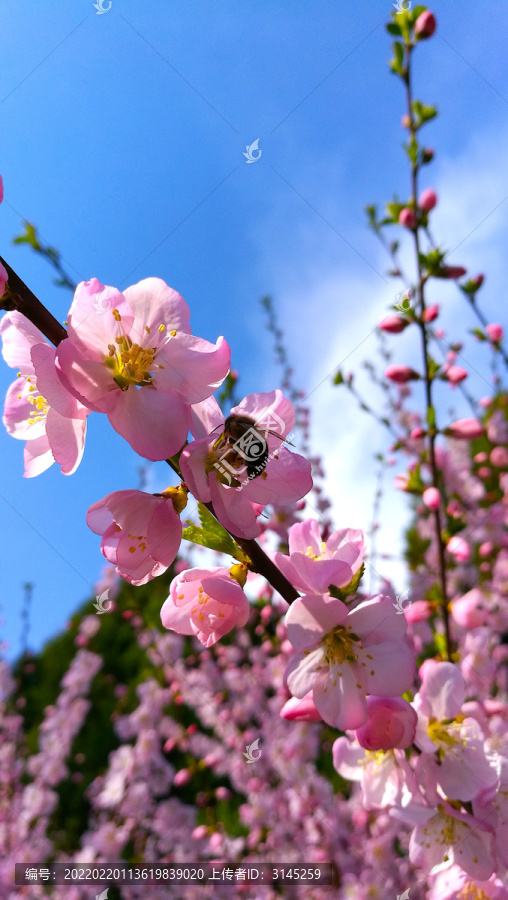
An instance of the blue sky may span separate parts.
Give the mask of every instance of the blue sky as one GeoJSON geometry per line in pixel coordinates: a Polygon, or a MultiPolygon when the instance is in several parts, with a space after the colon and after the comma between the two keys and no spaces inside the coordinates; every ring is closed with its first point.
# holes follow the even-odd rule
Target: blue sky
{"type": "MultiPolygon", "coordinates": [[[[272,389],[280,382],[258,298],[271,292],[291,346],[297,380],[308,393],[314,410],[313,449],[325,455],[338,525],[368,526],[372,499],[372,453],[387,441],[339,390],[330,388],[330,376],[340,363],[353,369],[376,351],[372,331],[397,292],[385,279],[386,261],[364,223],[364,204],[408,191],[408,171],[401,148],[403,103],[400,82],[386,68],[391,45],[383,27],[392,5],[382,0],[361,4],[336,0],[156,3],[152,0],[113,0],[110,11],[98,16],[91,0],[3,4],[0,16],[3,63],[0,74],[1,155],[6,198],[0,210],[0,243],[3,254],[58,319],[65,320],[71,295],[52,285],[52,273],[42,260],[9,243],[27,217],[60,252],[76,281],[96,276],[104,283],[124,287],[152,274],[163,278],[183,295],[191,307],[193,332],[211,340],[224,333],[231,346],[233,366],[241,371],[241,392],[272,389]],[[263,156],[254,164],[247,164],[242,151],[257,138],[263,156]]],[[[428,127],[427,140],[438,152],[425,177],[440,193],[435,230],[449,248],[464,242],[450,260],[489,274],[482,297],[489,319],[506,319],[504,258],[508,234],[508,71],[504,41],[508,19],[506,0],[435,2],[440,32],[416,55],[416,95],[439,106],[441,117],[428,127]]],[[[22,584],[34,582],[30,643],[34,649],[64,624],[76,604],[88,596],[102,566],[98,538],[85,527],[87,506],[110,491],[137,485],[140,461],[100,416],[91,416],[84,460],[75,475],[65,479],[55,466],[37,479],[22,478],[22,444],[1,431],[0,518],[3,634],[14,654],[19,647],[22,584]]],[[[435,299],[444,304],[443,322],[453,340],[474,324],[451,285],[443,285],[435,299]]],[[[385,502],[387,548],[397,543],[407,514],[400,497],[389,495],[385,502]]],[[[488,355],[469,342],[464,352],[473,369],[470,390],[487,393],[488,355]]],[[[414,363],[414,350],[407,333],[397,341],[400,361],[414,363]]],[[[164,465],[151,466],[152,484],[160,486],[166,478],[164,465]]],[[[0,366],[0,390],[6,391],[12,372],[0,366]]],[[[452,397],[458,414],[466,414],[456,394],[452,397]]]]}

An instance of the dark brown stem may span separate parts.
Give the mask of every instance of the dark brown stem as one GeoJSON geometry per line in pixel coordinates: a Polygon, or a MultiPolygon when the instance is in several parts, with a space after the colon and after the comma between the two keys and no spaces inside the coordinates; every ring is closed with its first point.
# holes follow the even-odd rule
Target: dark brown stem
{"type": "Polygon", "coordinates": [[[9,311],[16,310],[20,312],[36,326],[48,340],[56,346],[68,336],[66,330],[38,299],[2,257],[0,257],[0,262],[6,269],[8,276],[8,281],[6,291],[0,299],[0,309],[9,311]]]}
{"type": "MultiPolygon", "coordinates": [[[[427,414],[433,409],[432,394],[432,379],[430,374],[427,330],[423,317],[426,308],[425,304],[424,287],[425,279],[423,275],[420,257],[419,226],[417,222],[413,232],[415,242],[417,281],[417,289],[419,305],[419,315],[416,320],[421,333],[425,378],[425,391],[427,414]]],[[[449,619],[446,573],[445,547],[441,527],[441,514],[439,508],[433,511],[438,551],[438,564],[441,593],[441,609],[445,632],[447,658],[451,660],[452,648],[449,619]]],[[[412,44],[407,40],[406,45],[406,64],[404,80],[405,81],[408,112],[411,124],[410,129],[412,139],[416,140],[417,129],[412,110],[411,69],[411,56],[412,44]]],[[[444,496],[439,484],[439,475],[435,455],[435,441],[437,433],[437,428],[434,421],[428,428],[428,446],[433,486],[444,496]]],[[[415,215],[417,215],[418,161],[411,162],[411,175],[412,199],[414,206],[415,215]]]]}

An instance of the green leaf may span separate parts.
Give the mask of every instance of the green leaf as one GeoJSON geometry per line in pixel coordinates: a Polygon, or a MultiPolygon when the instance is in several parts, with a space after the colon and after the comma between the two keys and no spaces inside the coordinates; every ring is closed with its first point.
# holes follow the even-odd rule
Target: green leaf
{"type": "Polygon", "coordinates": [[[399,24],[395,22],[391,22],[386,25],[387,30],[391,35],[396,36],[400,36],[402,33],[401,29],[399,24]]]}
{"type": "Polygon", "coordinates": [[[222,538],[232,541],[231,537],[225,529],[205,506],[200,502],[198,502],[198,514],[203,530],[222,538]]]}
{"type": "Polygon", "coordinates": [[[487,339],[486,335],[478,328],[476,326],[474,329],[470,330],[470,333],[477,337],[480,341],[486,341],[487,339]]]}
{"type": "Polygon", "coordinates": [[[339,385],[344,383],[344,378],[340,369],[339,369],[336,375],[335,375],[333,383],[336,385],[339,385]]]}
{"type": "Polygon", "coordinates": [[[365,570],[365,563],[362,564],[349,583],[341,588],[339,588],[331,584],[328,589],[331,596],[344,602],[348,597],[356,594],[365,570]]]}
{"type": "Polygon", "coordinates": [[[429,378],[432,380],[436,375],[440,368],[440,364],[435,360],[433,358],[430,354],[427,354],[429,373],[429,378]]]}
{"type": "Polygon", "coordinates": [[[394,58],[390,62],[390,67],[392,71],[400,75],[402,75],[404,71],[404,48],[401,42],[396,41],[393,46],[394,48],[394,58]]]}
{"type": "Polygon", "coordinates": [[[433,406],[429,406],[427,410],[426,420],[429,428],[434,429],[436,425],[436,418],[435,409],[433,406]]]}
{"type": "Polygon", "coordinates": [[[39,251],[42,249],[37,237],[37,233],[35,227],[27,221],[25,221],[25,234],[19,236],[13,239],[13,244],[19,244],[26,243],[33,247],[34,250],[39,251]]]}
{"type": "Polygon", "coordinates": [[[207,531],[189,522],[187,528],[183,529],[182,536],[183,539],[209,548],[216,551],[228,554],[235,557],[236,545],[233,539],[227,533],[223,536],[210,531],[207,531]]]}

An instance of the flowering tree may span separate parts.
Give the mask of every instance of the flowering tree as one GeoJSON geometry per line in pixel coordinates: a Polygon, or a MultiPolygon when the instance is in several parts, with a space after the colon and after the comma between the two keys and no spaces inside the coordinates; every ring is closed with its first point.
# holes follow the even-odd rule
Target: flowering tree
{"type": "MultiPolygon", "coordinates": [[[[75,471],[83,455],[88,414],[101,412],[141,458],[168,464],[177,481],[156,495],[126,487],[92,503],[86,517],[110,566],[97,598],[107,597],[111,616],[76,615],[64,647],[77,649],[60,674],[50,702],[38,707],[31,680],[38,663],[23,658],[15,682],[7,665],[2,666],[1,896],[43,897],[49,889],[40,881],[13,888],[13,863],[183,863],[210,860],[331,864],[335,887],[285,886],[285,896],[350,897],[506,898],[508,805],[507,600],[508,399],[496,381],[493,395],[472,403],[473,417],[450,422],[442,418],[438,381],[465,391],[460,344],[449,344],[442,364],[430,352],[448,340],[434,325],[440,309],[426,301],[432,279],[453,279],[481,322],[474,334],[506,365],[502,325],[486,321],[477,303],[483,276],[466,279],[466,269],[446,264],[446,253],[431,237],[430,218],[439,199],[432,188],[420,189],[420,177],[435,153],[421,142],[421,130],[437,113],[413,96],[412,56],[437,28],[433,13],[419,6],[393,14],[388,30],[395,40],[391,68],[404,88],[410,187],[408,201],[392,200],[382,218],[368,206],[369,223],[392,257],[392,276],[405,282],[401,301],[379,324],[380,332],[396,335],[410,329],[421,348],[421,367],[392,362],[384,370],[388,415],[359,402],[387,427],[408,464],[395,483],[418,501],[408,539],[411,597],[405,604],[386,580],[381,594],[368,595],[361,580],[372,555],[362,531],[305,516],[305,498],[315,487],[321,512],[329,505],[313,482],[321,468],[290,448],[296,418],[294,405],[281,389],[249,395],[223,412],[215,396],[223,384],[234,385],[227,342],[220,336],[214,345],[192,334],[187,302],[159,278],[148,278],[122,292],[95,279],[77,285],[64,330],[3,260],[0,271],[4,316],[0,325],[4,360],[18,372],[5,400],[4,424],[11,435],[24,441],[25,476],[37,476],[56,462],[67,476],[75,471]],[[195,566],[177,558],[183,540],[217,554],[216,565],[195,566]],[[398,241],[384,237],[390,227],[411,240],[414,248],[414,276],[403,275],[398,241]],[[121,670],[108,651],[115,616],[131,666],[121,670]],[[98,733],[92,713],[102,705],[101,727],[111,717],[103,754],[93,755],[98,733]],[[181,521],[190,494],[198,502],[199,522],[181,521]],[[423,385],[423,407],[410,408],[412,381],[423,385]]],[[[220,886],[154,886],[153,896],[231,896],[231,883],[220,886]]],[[[53,885],[53,897],[87,897],[90,887],[53,885]]],[[[146,896],[146,885],[121,887],[121,897],[146,896]]],[[[279,897],[278,886],[256,886],[256,898],[279,897]]],[[[339,371],[334,380],[356,394],[355,380],[339,371]]]]}

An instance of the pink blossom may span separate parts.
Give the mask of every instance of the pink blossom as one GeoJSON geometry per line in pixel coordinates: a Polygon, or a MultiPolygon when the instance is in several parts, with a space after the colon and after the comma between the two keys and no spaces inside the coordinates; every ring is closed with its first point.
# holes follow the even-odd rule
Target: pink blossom
{"type": "Polygon", "coordinates": [[[301,699],[295,697],[291,697],[280,710],[280,717],[293,721],[322,721],[322,718],[313,701],[312,692],[309,692],[306,696],[301,699]]]}
{"type": "Polygon", "coordinates": [[[414,741],[418,716],[407,700],[399,697],[382,697],[368,696],[367,701],[368,721],[356,730],[356,738],[361,746],[369,751],[386,750],[396,748],[403,749],[409,747],[414,741]]]}
{"type": "Polygon", "coordinates": [[[435,304],[426,308],[423,313],[423,321],[427,323],[434,321],[438,317],[439,313],[439,305],[435,304]]]}
{"type": "Polygon", "coordinates": [[[420,196],[418,203],[418,206],[423,210],[427,212],[431,211],[435,207],[437,203],[437,195],[435,191],[429,188],[424,190],[420,196]]]}
{"type": "Polygon", "coordinates": [[[0,298],[4,294],[6,286],[8,279],[8,274],[4,266],[0,262],[0,298]]]}
{"type": "Polygon", "coordinates": [[[405,608],[404,612],[406,620],[409,624],[416,624],[427,620],[432,615],[432,610],[429,602],[424,600],[417,601],[414,601],[405,608]]]}
{"type": "Polygon", "coordinates": [[[289,531],[289,556],[276,552],[274,559],[277,565],[293,585],[302,592],[325,593],[331,585],[342,588],[349,583],[362,564],[365,551],[363,531],[353,529],[340,529],[333,532],[326,542],[322,541],[319,525],[315,519],[308,519],[303,522],[292,525],[289,531]]]}
{"type": "Polygon", "coordinates": [[[210,647],[236,626],[244,626],[247,622],[250,610],[249,602],[242,588],[229,569],[220,567],[207,569],[195,568],[184,571],[172,581],[169,595],[161,610],[161,618],[163,626],[180,634],[194,634],[205,647],[210,647]]]}
{"type": "Polygon", "coordinates": [[[475,438],[480,437],[483,433],[483,428],[481,424],[477,419],[470,418],[458,420],[453,423],[446,429],[445,433],[450,435],[455,438],[471,440],[475,438]]]}
{"type": "Polygon", "coordinates": [[[41,332],[19,312],[13,310],[5,315],[0,324],[0,333],[3,343],[3,356],[8,365],[19,369],[18,378],[8,389],[5,402],[3,420],[8,433],[15,438],[26,441],[24,455],[26,477],[33,477],[43,472],[56,461],[61,467],[63,474],[69,475],[75,472],[82,458],[86,432],[86,421],[89,410],[73,397],[61,384],[55,368],[55,349],[46,342],[41,332]]]}
{"type": "Polygon", "coordinates": [[[485,328],[488,337],[491,342],[496,343],[502,340],[503,336],[503,328],[500,324],[496,323],[491,323],[493,324],[488,324],[485,328]]]}
{"type": "Polygon", "coordinates": [[[492,827],[487,823],[456,810],[451,804],[437,801],[437,811],[429,807],[425,821],[418,824],[411,835],[409,847],[409,857],[412,863],[417,866],[425,873],[433,873],[457,865],[474,879],[485,880],[489,879],[495,869],[492,853],[492,827]]]}
{"type": "Polygon", "coordinates": [[[428,487],[423,493],[422,499],[424,503],[429,509],[434,510],[439,508],[441,501],[441,496],[440,492],[437,488],[433,487],[428,487]]]}
{"type": "Polygon", "coordinates": [[[490,460],[493,465],[498,468],[504,468],[508,466],[508,449],[505,447],[498,446],[493,448],[490,455],[490,460]]]}
{"type": "Polygon", "coordinates": [[[485,277],[485,275],[483,274],[479,274],[471,278],[471,282],[476,289],[479,289],[482,285],[484,281],[485,277]]]}
{"type": "Polygon", "coordinates": [[[406,631],[405,617],[397,615],[391,598],[381,595],[363,602],[351,610],[342,601],[324,595],[306,595],[294,601],[286,615],[288,637],[296,652],[285,673],[285,679],[293,697],[302,698],[312,690],[315,705],[325,722],[342,730],[358,728],[367,720],[366,693],[372,693],[381,696],[398,696],[411,685],[414,672],[414,654],[404,639],[406,631]]]}
{"type": "Polygon", "coordinates": [[[416,216],[414,210],[408,207],[401,209],[399,216],[399,223],[405,227],[409,229],[414,229],[416,226],[416,216]]]}
{"type": "Polygon", "coordinates": [[[394,487],[399,490],[406,491],[408,490],[409,480],[407,473],[400,473],[395,476],[394,481],[394,487]]]}
{"type": "Polygon", "coordinates": [[[414,27],[415,37],[418,39],[428,38],[434,34],[436,27],[436,19],[433,13],[429,10],[424,10],[417,19],[414,27]]]}
{"type": "Polygon", "coordinates": [[[383,319],[381,321],[378,326],[379,329],[390,333],[400,333],[410,324],[408,319],[393,314],[387,316],[383,319]]]}
{"type": "Polygon", "coordinates": [[[419,374],[409,366],[395,364],[388,366],[385,370],[385,377],[398,384],[404,384],[412,380],[416,380],[420,378],[419,374]]]}
{"type": "Polygon", "coordinates": [[[186,506],[186,492],[175,488],[168,488],[162,495],[156,496],[137,490],[124,490],[111,493],[92,505],[87,512],[86,521],[93,532],[102,536],[101,552],[116,568],[118,575],[133,585],[144,584],[166,571],[176,557],[181,542],[182,526],[178,513],[186,506]]]}
{"type": "Polygon", "coordinates": [[[231,410],[229,418],[225,420],[220,408],[213,398],[192,408],[193,423],[191,428],[197,439],[184,448],[180,457],[181,470],[187,484],[195,497],[203,503],[212,502],[217,519],[234,535],[246,538],[256,538],[262,530],[256,518],[267,503],[284,507],[302,498],[312,487],[311,465],[307,460],[282,446],[283,440],[293,427],[295,415],[292,403],[284,397],[280,389],[265,393],[250,394],[231,410]],[[244,433],[242,438],[235,439],[225,426],[232,416],[239,416],[253,423],[244,433]]]}
{"type": "Polygon", "coordinates": [[[454,535],[449,540],[446,548],[451,555],[459,562],[465,562],[471,557],[471,550],[464,538],[460,537],[460,535],[454,535]]]}
{"type": "Polygon", "coordinates": [[[468,372],[460,366],[450,366],[446,372],[446,378],[451,384],[455,385],[461,382],[468,377],[468,372]]]}
{"type": "Polygon", "coordinates": [[[485,602],[484,597],[480,589],[475,587],[461,597],[454,600],[451,606],[451,614],[454,621],[461,626],[468,629],[483,626],[488,617],[488,610],[485,606],[485,602]]]}
{"type": "Polygon", "coordinates": [[[415,427],[410,433],[410,438],[413,440],[418,440],[425,436],[425,431],[420,427],[415,427]]]}
{"type": "Polygon", "coordinates": [[[63,384],[81,401],[94,410],[106,413],[113,428],[126,439],[137,453],[150,460],[162,460],[176,453],[185,442],[190,424],[189,405],[208,398],[222,382],[229,368],[230,350],[222,337],[214,345],[190,334],[189,308],[181,296],[158,278],[148,278],[120,293],[116,288],[101,285],[95,278],[78,285],[68,316],[68,337],[57,347],[56,362],[63,384]]]}

